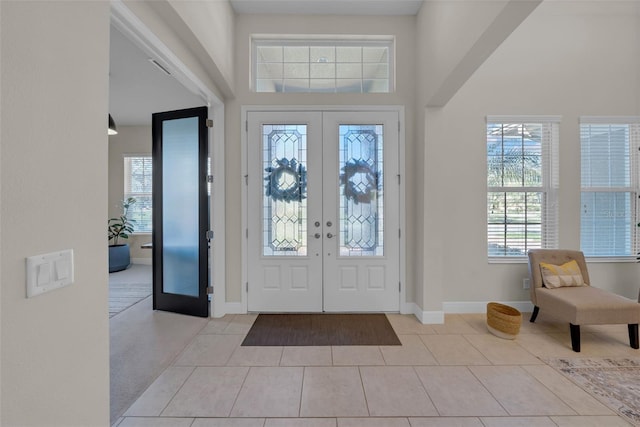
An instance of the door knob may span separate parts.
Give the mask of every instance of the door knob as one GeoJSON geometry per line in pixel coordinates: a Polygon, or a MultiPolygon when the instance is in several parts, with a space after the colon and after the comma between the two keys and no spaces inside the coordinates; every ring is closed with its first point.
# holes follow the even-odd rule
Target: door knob
{"type": "Polygon", "coordinates": [[[314,223],[315,227],[320,227],[321,223],[318,221],[317,221],[314,223]]]}
{"type": "Polygon", "coordinates": [[[326,225],[329,227],[333,226],[332,225],[332,222],[331,221],[327,221],[326,225]]]}
{"type": "Polygon", "coordinates": [[[327,233],[327,238],[332,238],[333,236],[333,234],[331,233],[327,233]]]}
{"type": "Polygon", "coordinates": [[[321,234],[319,233],[315,233],[314,236],[317,240],[318,239],[321,237],[321,234]]]}

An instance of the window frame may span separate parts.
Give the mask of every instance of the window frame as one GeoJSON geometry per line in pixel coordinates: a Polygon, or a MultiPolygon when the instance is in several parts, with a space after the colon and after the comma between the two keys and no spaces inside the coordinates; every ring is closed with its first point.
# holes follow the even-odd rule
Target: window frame
{"type": "MultiPolygon", "coordinates": [[[[559,170],[558,159],[559,131],[561,116],[519,115],[509,115],[503,116],[493,115],[486,117],[485,128],[485,150],[488,146],[488,130],[490,124],[506,125],[539,124],[543,126],[543,132],[541,152],[541,182],[539,186],[489,186],[488,179],[489,174],[488,151],[485,152],[486,180],[486,200],[488,202],[489,193],[506,193],[510,192],[525,193],[542,193],[541,212],[541,248],[558,248],[559,227],[558,220],[559,216],[558,207],[559,170]]],[[[526,253],[520,256],[508,255],[489,255],[489,215],[487,202],[485,213],[487,256],[489,263],[526,263],[528,259],[526,253]]]]}
{"type": "MultiPolygon", "coordinates": [[[[373,93],[380,93],[389,94],[395,92],[395,37],[390,35],[276,35],[252,34],[251,42],[250,90],[255,93],[279,93],[283,94],[300,93],[347,93],[351,94],[358,93],[364,94],[373,93]],[[364,91],[364,82],[367,80],[362,73],[359,79],[361,83],[361,91],[340,91],[336,82],[333,90],[312,89],[311,82],[306,90],[282,90],[266,91],[258,89],[258,64],[287,64],[283,57],[282,62],[259,62],[257,51],[261,46],[286,47],[372,47],[384,47],[388,49],[387,61],[386,63],[388,72],[387,83],[388,89],[384,91],[364,91]]],[[[328,61],[336,65],[340,64],[360,64],[362,68],[368,63],[361,58],[359,62],[348,62],[328,61]]],[[[308,64],[309,68],[313,63],[310,57],[307,62],[294,63],[289,61],[289,64],[308,64]]],[[[341,78],[337,76],[326,79],[336,81],[341,78]]],[[[310,75],[306,78],[301,78],[309,81],[313,80],[310,75]]],[[[285,81],[283,72],[283,83],[285,81]]],[[[373,62],[369,64],[377,64],[373,62]]]]}
{"type": "MultiPolygon", "coordinates": [[[[640,249],[640,235],[638,225],[640,221],[640,208],[638,198],[640,194],[640,161],[639,157],[640,143],[640,116],[580,116],[579,128],[581,168],[580,191],[580,207],[583,211],[582,200],[583,193],[629,193],[630,202],[630,245],[629,250],[631,255],[594,255],[585,253],[585,258],[591,262],[637,262],[640,249]],[[624,125],[628,126],[629,144],[629,186],[592,186],[586,187],[582,185],[584,168],[582,160],[583,138],[583,125],[598,125],[619,126],[624,125]]],[[[584,252],[582,237],[582,214],[581,212],[580,231],[580,249],[584,252]]]]}
{"type": "MultiPolygon", "coordinates": [[[[153,186],[152,181],[153,177],[152,154],[143,154],[135,153],[136,154],[127,153],[123,154],[123,199],[127,199],[129,197],[133,197],[137,199],[143,197],[150,197],[150,203],[152,203],[153,194],[152,191],[153,186]],[[127,166],[127,162],[131,159],[141,158],[151,163],[151,172],[149,175],[151,179],[151,191],[145,192],[133,192],[127,187],[131,180],[131,168],[127,166]]],[[[140,231],[135,227],[139,226],[137,221],[135,225],[133,235],[140,235],[151,234],[153,230],[153,222],[151,218],[149,222],[150,228],[140,231]]],[[[130,218],[138,221],[138,218],[129,214],[130,218]]],[[[153,209],[151,208],[152,216],[153,214],[153,209]]],[[[135,208],[135,203],[132,207],[135,208]]]]}

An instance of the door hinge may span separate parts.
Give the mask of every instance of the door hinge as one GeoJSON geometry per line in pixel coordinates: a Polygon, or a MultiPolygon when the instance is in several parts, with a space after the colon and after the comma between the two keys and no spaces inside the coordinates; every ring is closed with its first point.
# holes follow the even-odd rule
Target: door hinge
{"type": "Polygon", "coordinates": [[[214,182],[214,178],[213,175],[207,175],[207,181],[208,183],[212,183],[214,182]]]}
{"type": "Polygon", "coordinates": [[[207,294],[209,294],[210,295],[214,293],[214,288],[212,286],[208,286],[207,289],[207,294]]]}
{"type": "Polygon", "coordinates": [[[248,238],[248,229],[249,228],[245,229],[245,237],[248,238]]]}
{"type": "Polygon", "coordinates": [[[248,283],[247,281],[246,283],[246,292],[248,293],[249,288],[248,283]]]}
{"type": "Polygon", "coordinates": [[[402,131],[401,130],[401,124],[399,120],[398,122],[398,132],[402,131]]]}
{"type": "Polygon", "coordinates": [[[212,230],[208,230],[207,232],[206,230],[206,238],[210,241],[214,239],[214,232],[212,230]]]}
{"type": "Polygon", "coordinates": [[[248,121],[245,121],[245,131],[248,132],[248,121]]]}
{"type": "Polygon", "coordinates": [[[397,176],[398,181],[398,185],[402,184],[401,183],[401,176],[399,173],[397,176]]]}
{"type": "Polygon", "coordinates": [[[245,185],[249,186],[248,185],[248,175],[244,175],[245,183],[245,185]]]}
{"type": "Polygon", "coordinates": [[[398,234],[399,238],[401,238],[401,229],[397,230],[399,231],[398,234]]]}
{"type": "Polygon", "coordinates": [[[401,282],[399,282],[399,292],[401,292],[401,282]]]}
{"type": "Polygon", "coordinates": [[[208,128],[212,128],[213,126],[213,120],[211,119],[206,119],[206,125],[208,128]]]}

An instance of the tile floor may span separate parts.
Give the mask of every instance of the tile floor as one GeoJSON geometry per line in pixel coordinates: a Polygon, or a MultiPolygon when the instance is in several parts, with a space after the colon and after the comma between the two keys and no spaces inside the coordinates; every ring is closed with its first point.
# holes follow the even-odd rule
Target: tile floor
{"type": "Polygon", "coordinates": [[[412,316],[389,314],[389,318],[403,346],[271,347],[240,347],[256,315],[229,315],[221,319],[212,319],[174,361],[114,425],[120,427],[347,427],[544,426],[629,426],[626,421],[543,362],[541,358],[572,357],[640,357],[640,352],[629,347],[626,325],[582,327],[582,353],[571,351],[568,327],[539,317],[535,324],[529,324],[527,313],[520,333],[515,341],[503,340],[487,333],[484,314],[445,315],[445,325],[422,325],[412,316]]]}

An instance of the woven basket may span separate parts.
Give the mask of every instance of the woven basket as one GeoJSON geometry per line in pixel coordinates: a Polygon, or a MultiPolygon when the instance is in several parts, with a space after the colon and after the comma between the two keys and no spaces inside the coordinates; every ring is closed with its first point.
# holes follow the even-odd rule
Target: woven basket
{"type": "Polygon", "coordinates": [[[487,304],[487,329],[493,334],[501,338],[508,339],[514,339],[519,332],[521,324],[522,316],[518,310],[512,307],[498,303],[492,302],[487,304]]]}

